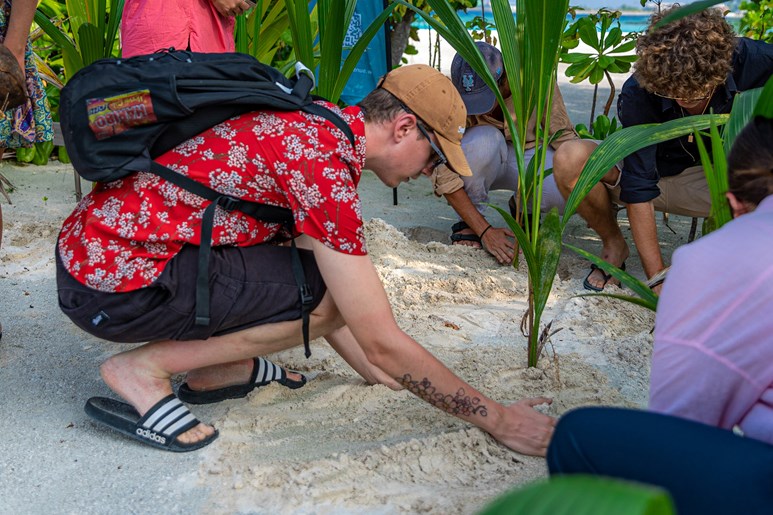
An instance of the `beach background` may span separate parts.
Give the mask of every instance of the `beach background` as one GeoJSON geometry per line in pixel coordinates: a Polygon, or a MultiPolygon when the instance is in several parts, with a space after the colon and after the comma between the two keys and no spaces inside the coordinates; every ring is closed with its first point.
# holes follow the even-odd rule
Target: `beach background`
{"type": "MultiPolygon", "coordinates": [[[[338,513],[474,513],[507,489],[547,476],[544,460],[508,451],[483,432],[436,409],[405,392],[394,392],[382,386],[368,386],[322,341],[312,342],[312,358],[304,359],[302,347],[271,356],[276,362],[307,374],[312,379],[306,387],[292,391],[273,384],[242,399],[193,408],[195,415],[220,429],[220,439],[200,452],[178,455],[153,450],[92,423],[83,412],[84,400],[93,395],[114,396],[100,380],[97,366],[109,356],[129,347],[95,339],[76,328],[57,308],[53,255],[58,228],[76,203],[72,167],[56,163],[41,167],[4,164],[0,170],[15,184],[11,206],[2,199],[5,231],[0,257],[0,321],[3,325],[0,355],[0,513],[338,513]]],[[[444,200],[434,196],[426,178],[399,186],[395,206],[391,190],[365,171],[360,189],[370,253],[393,305],[398,324],[461,377],[497,401],[507,403],[539,394],[554,398],[553,404],[539,409],[555,417],[584,404],[642,407],[646,404],[654,315],[638,306],[604,298],[581,297],[589,263],[564,250],[543,321],[558,329],[537,368],[526,369],[526,342],[519,325],[526,306],[526,267],[499,266],[485,251],[449,245],[450,227],[458,218],[444,200]]],[[[593,86],[570,84],[560,69],[558,78],[572,121],[586,123],[593,86]]],[[[666,222],[658,214],[659,234],[666,258],[688,238],[690,219],[673,216],[666,222]]],[[[576,216],[567,229],[565,241],[595,253],[601,248],[597,236],[576,216]]],[[[643,278],[634,248],[627,269],[643,278]]],[[[492,202],[505,207],[510,191],[493,193],[492,202]]],[[[629,244],[633,245],[624,211],[618,217],[629,244]]],[[[450,65],[453,51],[443,51],[443,66],[450,65]]],[[[618,91],[626,77],[615,76],[618,91]]],[[[491,213],[490,220],[501,227],[499,217],[491,213]]]]}

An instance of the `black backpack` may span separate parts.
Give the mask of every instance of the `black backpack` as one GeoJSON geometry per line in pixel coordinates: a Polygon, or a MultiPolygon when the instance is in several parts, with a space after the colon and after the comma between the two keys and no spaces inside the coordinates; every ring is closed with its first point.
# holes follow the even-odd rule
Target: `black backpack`
{"type": "MultiPolygon", "coordinates": [[[[208,267],[215,210],[218,205],[228,211],[238,210],[261,221],[284,224],[290,233],[294,222],[291,210],[243,200],[222,194],[157,163],[153,159],[199,133],[238,114],[262,109],[279,110],[300,110],[323,117],[341,130],[354,146],[355,142],[351,129],[337,114],[313,102],[315,98],[309,94],[314,85],[313,73],[301,65],[296,65],[296,78],[289,79],[275,69],[261,63],[249,55],[237,53],[204,54],[171,49],[163,52],[124,59],[102,59],[82,69],[71,78],[61,92],[59,113],[64,142],[75,170],[87,180],[101,182],[113,181],[139,171],[151,172],[212,202],[203,212],[196,293],[196,325],[209,325],[209,304],[208,267]]],[[[301,298],[304,342],[307,358],[310,354],[308,343],[308,328],[310,308],[313,302],[297,250],[293,242],[293,267],[301,298]]]]}

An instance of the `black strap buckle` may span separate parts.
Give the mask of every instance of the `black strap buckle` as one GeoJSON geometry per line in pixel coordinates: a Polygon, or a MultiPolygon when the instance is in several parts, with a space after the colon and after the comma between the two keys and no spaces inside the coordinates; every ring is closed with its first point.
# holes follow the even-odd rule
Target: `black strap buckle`
{"type": "Polygon", "coordinates": [[[309,284],[303,284],[300,289],[300,293],[301,301],[303,306],[307,306],[313,303],[313,295],[310,288],[309,284]]]}
{"type": "Polygon", "coordinates": [[[240,200],[236,198],[225,195],[221,195],[217,200],[217,204],[225,210],[231,212],[237,209],[240,202],[240,200]]]}

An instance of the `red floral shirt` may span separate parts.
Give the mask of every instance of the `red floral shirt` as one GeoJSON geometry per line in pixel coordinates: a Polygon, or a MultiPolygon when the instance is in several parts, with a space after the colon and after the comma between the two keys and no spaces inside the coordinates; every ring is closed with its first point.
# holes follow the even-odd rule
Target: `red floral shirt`
{"type": "MultiPolygon", "coordinates": [[[[294,236],[305,234],[340,252],[356,255],[366,255],[360,200],[356,191],[365,158],[364,118],[359,108],[351,107],[341,110],[329,103],[323,104],[339,114],[352,127],[356,140],[356,149],[340,130],[324,119],[301,112],[252,112],[230,119],[183,143],[158,158],[158,162],[215,190],[240,198],[291,209],[295,219],[294,236]]],[[[157,279],[168,262],[187,244],[199,245],[202,214],[209,202],[151,173],[139,172],[109,183],[101,183],[81,201],[64,223],[59,238],[59,252],[65,267],[76,280],[94,289],[110,292],[132,291],[149,285],[157,279]]],[[[249,246],[288,238],[279,225],[262,222],[237,211],[229,213],[217,207],[213,230],[213,246],[249,246]]]]}

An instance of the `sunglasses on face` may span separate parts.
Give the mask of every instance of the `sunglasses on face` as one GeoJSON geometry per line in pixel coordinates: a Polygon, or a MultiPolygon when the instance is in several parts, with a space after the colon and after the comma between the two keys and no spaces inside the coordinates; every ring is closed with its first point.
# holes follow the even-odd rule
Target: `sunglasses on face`
{"type": "Polygon", "coordinates": [[[417,126],[422,135],[427,139],[430,144],[432,150],[436,156],[433,162],[431,169],[433,170],[438,166],[448,164],[448,159],[439,147],[434,143],[425,127],[424,128],[425,123],[409,108],[401,102],[400,103],[401,108],[406,112],[417,117],[417,126]]]}
{"type": "Polygon", "coordinates": [[[433,141],[430,136],[428,132],[423,126],[423,125],[420,121],[417,126],[422,135],[427,139],[436,157],[433,161],[431,168],[433,170],[438,166],[447,164],[448,160],[444,154],[440,149],[433,141]]]}
{"type": "Polygon", "coordinates": [[[658,93],[659,92],[653,92],[653,94],[659,97],[685,103],[696,103],[704,101],[712,97],[715,90],[715,88],[712,88],[707,95],[701,97],[695,98],[683,98],[670,96],[658,93]]]}

